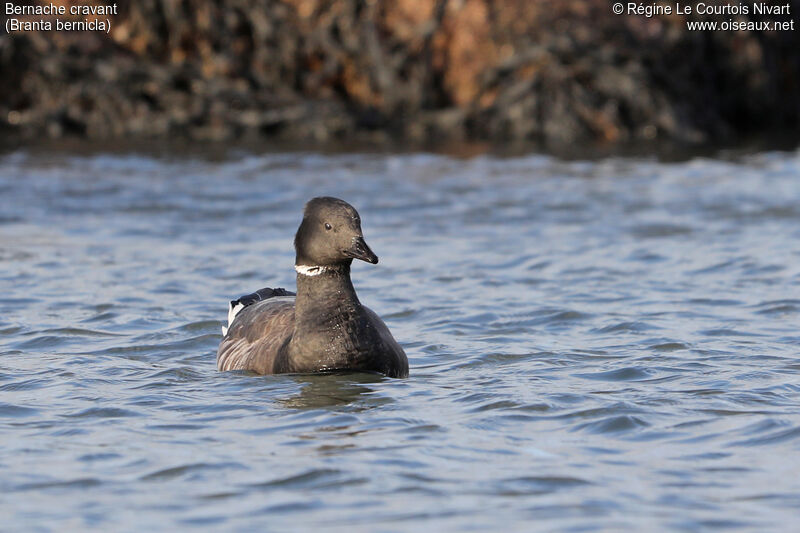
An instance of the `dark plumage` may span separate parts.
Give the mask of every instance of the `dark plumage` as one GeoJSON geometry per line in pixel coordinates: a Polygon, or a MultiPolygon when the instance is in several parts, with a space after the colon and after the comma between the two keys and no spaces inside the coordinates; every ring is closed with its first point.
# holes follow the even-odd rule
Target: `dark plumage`
{"type": "Polygon", "coordinates": [[[289,296],[293,296],[297,295],[293,292],[288,291],[282,288],[263,288],[251,294],[243,296],[238,299],[231,302],[231,307],[234,308],[239,305],[241,305],[245,307],[266,299],[274,297],[289,296]]]}
{"type": "Polygon", "coordinates": [[[353,259],[360,259],[375,264],[379,260],[364,241],[358,213],[352,206],[336,198],[322,197],[313,199],[306,204],[302,222],[295,237],[297,281],[297,295],[283,289],[263,289],[231,302],[230,323],[218,350],[217,363],[219,370],[250,370],[260,374],[303,373],[338,370],[372,371],[395,377],[407,377],[408,363],[404,352],[381,319],[372,311],[360,303],[350,279],[350,267],[353,259]]]}

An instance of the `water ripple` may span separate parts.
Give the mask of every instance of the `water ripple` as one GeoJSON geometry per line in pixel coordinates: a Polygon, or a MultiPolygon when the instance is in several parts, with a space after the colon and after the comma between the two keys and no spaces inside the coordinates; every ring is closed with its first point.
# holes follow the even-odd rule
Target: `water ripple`
{"type": "Polygon", "coordinates": [[[118,154],[75,155],[56,152],[18,152],[0,156],[0,276],[5,282],[0,305],[0,509],[6,530],[252,530],[530,531],[791,530],[797,521],[800,471],[793,460],[800,446],[799,264],[799,153],[770,153],[670,163],[618,158],[595,161],[561,161],[542,156],[453,158],[428,154],[238,153],[215,159],[118,154]],[[229,299],[264,286],[294,287],[292,238],[307,198],[324,193],[344,197],[359,208],[367,240],[381,257],[379,266],[353,264],[353,278],[362,301],[380,314],[409,354],[412,375],[407,381],[355,373],[264,377],[241,372],[217,373],[214,359],[229,299]]]}

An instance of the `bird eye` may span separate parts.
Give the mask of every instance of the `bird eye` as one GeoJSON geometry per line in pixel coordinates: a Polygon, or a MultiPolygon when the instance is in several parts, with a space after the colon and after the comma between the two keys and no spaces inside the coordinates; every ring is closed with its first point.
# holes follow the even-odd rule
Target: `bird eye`
{"type": "Polygon", "coordinates": [[[327,223],[325,223],[325,225],[324,225],[326,230],[331,230],[332,228],[331,224],[327,223]]]}

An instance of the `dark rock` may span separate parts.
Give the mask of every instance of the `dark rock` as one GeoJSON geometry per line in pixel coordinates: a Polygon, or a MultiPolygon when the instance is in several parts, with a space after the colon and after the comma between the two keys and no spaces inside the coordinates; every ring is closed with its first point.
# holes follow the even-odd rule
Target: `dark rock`
{"type": "MultiPolygon", "coordinates": [[[[253,135],[324,141],[380,135],[416,141],[465,139],[530,140],[556,144],[583,141],[621,142],[660,139],[703,142],[780,129],[797,129],[800,124],[800,39],[798,31],[748,32],[689,32],[684,17],[615,16],[606,0],[325,0],[145,0],[119,4],[122,13],[112,19],[112,34],[85,32],[16,33],[0,37],[0,132],[23,139],[70,135],[100,139],[162,137],[223,141],[253,135]]],[[[800,0],[791,0],[792,13],[800,13],[800,0]]],[[[725,15],[702,20],[729,20],[725,15]]]]}

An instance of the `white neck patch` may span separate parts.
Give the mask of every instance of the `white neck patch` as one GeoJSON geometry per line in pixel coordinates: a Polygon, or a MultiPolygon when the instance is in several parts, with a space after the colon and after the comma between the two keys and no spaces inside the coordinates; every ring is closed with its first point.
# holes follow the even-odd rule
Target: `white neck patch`
{"type": "Polygon", "coordinates": [[[316,276],[322,274],[328,270],[326,267],[322,266],[295,265],[295,269],[297,273],[302,275],[309,276],[316,276]]]}

